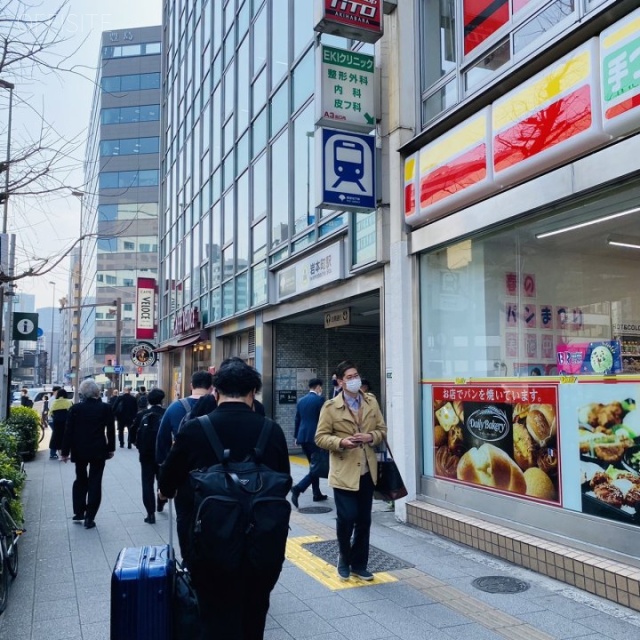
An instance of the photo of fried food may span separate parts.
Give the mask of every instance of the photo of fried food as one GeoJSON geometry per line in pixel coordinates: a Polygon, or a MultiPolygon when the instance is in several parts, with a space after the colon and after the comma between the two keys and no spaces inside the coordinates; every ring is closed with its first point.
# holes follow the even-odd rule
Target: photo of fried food
{"type": "Polygon", "coordinates": [[[436,450],[435,457],[435,466],[436,474],[442,476],[449,478],[456,478],[457,468],[459,461],[459,457],[450,452],[448,446],[441,446],[436,450]]]}

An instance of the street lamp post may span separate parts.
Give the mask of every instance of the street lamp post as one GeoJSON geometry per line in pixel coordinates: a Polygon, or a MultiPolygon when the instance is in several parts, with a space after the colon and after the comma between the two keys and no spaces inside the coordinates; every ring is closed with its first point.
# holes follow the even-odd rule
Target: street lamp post
{"type": "Polygon", "coordinates": [[[75,363],[74,402],[79,402],[80,366],[80,335],[81,323],[82,301],[82,255],[83,233],[83,218],[84,192],[75,190],[70,194],[80,199],[80,222],[79,233],[77,270],[78,274],[78,283],[76,299],[76,313],[77,323],[76,342],[75,363]]]}
{"type": "Polygon", "coordinates": [[[52,285],[52,298],[51,321],[51,338],[50,343],[49,366],[50,370],[49,377],[49,382],[52,386],[53,382],[53,362],[54,340],[55,305],[55,282],[49,280],[49,284],[52,285]]]}
{"type": "MultiPolygon", "coordinates": [[[[10,350],[11,328],[10,323],[12,298],[5,293],[5,287],[0,286],[0,335],[3,335],[4,344],[3,355],[3,370],[0,376],[0,419],[5,419],[9,414],[9,409],[11,401],[10,378],[10,364],[9,360],[10,350]],[[4,318],[4,335],[3,332],[3,315],[2,310],[6,296],[7,300],[6,318],[4,318]]],[[[9,91],[9,101],[8,118],[6,163],[4,167],[5,177],[3,200],[3,214],[2,233],[6,235],[7,229],[9,186],[9,179],[11,156],[12,115],[14,84],[5,80],[0,79],[0,87],[9,91]]],[[[12,261],[8,266],[9,275],[12,275],[12,261]]],[[[8,281],[6,287],[11,286],[8,281]]]]}

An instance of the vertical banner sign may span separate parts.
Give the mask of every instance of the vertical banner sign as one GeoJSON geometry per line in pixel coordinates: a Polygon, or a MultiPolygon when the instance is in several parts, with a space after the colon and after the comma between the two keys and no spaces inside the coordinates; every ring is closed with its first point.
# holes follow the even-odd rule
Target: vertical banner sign
{"type": "Polygon", "coordinates": [[[319,58],[316,68],[320,75],[316,84],[320,89],[320,99],[316,101],[316,124],[323,126],[333,126],[365,132],[371,131],[375,126],[376,119],[375,80],[375,71],[374,56],[354,52],[321,45],[318,49],[319,58]]]}
{"type": "Polygon", "coordinates": [[[383,0],[316,0],[315,11],[315,30],[322,33],[332,34],[364,42],[375,43],[383,36],[383,0]]]}
{"type": "Polygon", "coordinates": [[[155,333],[155,325],[154,318],[156,281],[152,278],[145,278],[139,277],[137,281],[136,314],[136,339],[141,340],[153,340],[155,333]]]}

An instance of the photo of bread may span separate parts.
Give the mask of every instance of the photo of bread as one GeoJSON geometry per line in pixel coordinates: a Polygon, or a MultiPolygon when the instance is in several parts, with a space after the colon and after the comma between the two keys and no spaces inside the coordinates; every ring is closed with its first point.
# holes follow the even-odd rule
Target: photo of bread
{"type": "Polygon", "coordinates": [[[485,489],[509,493],[535,500],[559,504],[561,500],[558,443],[557,389],[549,387],[541,392],[531,392],[530,386],[520,385],[516,391],[510,389],[508,397],[502,388],[475,388],[467,394],[470,400],[453,399],[459,392],[446,393],[435,384],[433,404],[433,435],[435,476],[447,480],[453,480],[485,489]]]}
{"type": "Polygon", "coordinates": [[[481,447],[470,449],[460,459],[457,470],[457,478],[466,482],[520,494],[526,494],[526,483],[524,474],[512,458],[507,455],[504,451],[489,443],[485,443],[481,447]]]}

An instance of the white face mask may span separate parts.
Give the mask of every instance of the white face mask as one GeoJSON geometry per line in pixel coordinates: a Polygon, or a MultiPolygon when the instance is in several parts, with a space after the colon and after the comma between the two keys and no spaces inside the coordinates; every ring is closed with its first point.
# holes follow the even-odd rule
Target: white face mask
{"type": "Polygon", "coordinates": [[[361,386],[361,378],[355,378],[353,379],[347,380],[344,384],[347,390],[351,393],[356,393],[360,390],[361,386]]]}

